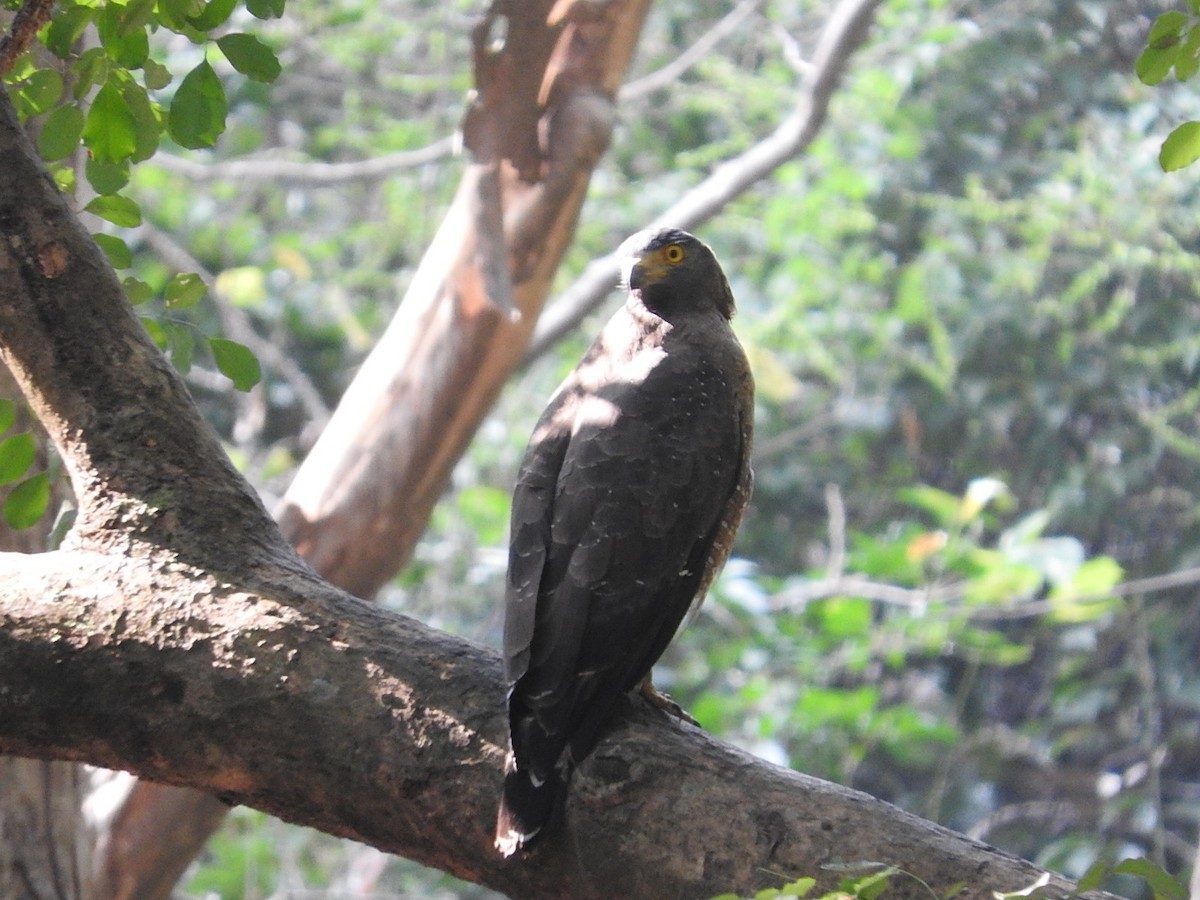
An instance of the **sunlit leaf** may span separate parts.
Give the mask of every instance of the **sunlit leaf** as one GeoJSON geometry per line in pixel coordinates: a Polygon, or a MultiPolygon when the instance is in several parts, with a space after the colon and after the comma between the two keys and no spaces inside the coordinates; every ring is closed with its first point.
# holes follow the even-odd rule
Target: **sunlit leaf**
{"type": "Polygon", "coordinates": [[[112,195],[100,195],[94,198],[84,207],[85,211],[90,212],[112,223],[122,227],[135,227],[141,224],[142,220],[141,212],[137,203],[130,198],[119,194],[112,195]]]}
{"type": "Polygon", "coordinates": [[[43,114],[52,108],[62,95],[63,83],[61,75],[55,69],[39,69],[30,74],[26,79],[16,86],[13,93],[23,113],[29,116],[43,114]]]}
{"type": "Polygon", "coordinates": [[[117,162],[130,156],[136,148],[136,120],[118,86],[109,80],[99,90],[88,112],[82,135],[85,144],[95,157],[102,162],[117,162]]]}
{"type": "Polygon", "coordinates": [[[0,442],[0,485],[9,484],[23,477],[33,463],[36,457],[36,444],[32,435],[28,433],[22,433],[11,436],[0,442]]]}
{"type": "Polygon", "coordinates": [[[14,487],[3,504],[3,515],[6,522],[14,529],[23,529],[33,526],[42,518],[48,506],[50,495],[50,481],[48,473],[42,472],[33,476],[14,487]]]}
{"type": "Polygon", "coordinates": [[[1165,140],[1160,151],[1159,162],[1165,172],[1175,171],[1191,164],[1200,156],[1200,121],[1189,121],[1175,128],[1165,140]]]}
{"type": "Polygon", "coordinates": [[[0,434],[6,432],[14,425],[16,417],[16,405],[14,401],[4,398],[0,398],[0,434]]]}

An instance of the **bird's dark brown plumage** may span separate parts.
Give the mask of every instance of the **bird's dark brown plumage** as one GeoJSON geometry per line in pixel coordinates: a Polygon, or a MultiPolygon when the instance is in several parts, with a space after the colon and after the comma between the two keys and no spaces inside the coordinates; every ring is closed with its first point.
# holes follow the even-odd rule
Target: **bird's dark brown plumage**
{"type": "Polygon", "coordinates": [[[730,326],[735,301],[712,251],[689,233],[666,229],[637,234],[621,245],[628,299],[554,396],[536,426],[524,458],[513,497],[504,645],[512,748],[497,823],[496,847],[507,856],[530,842],[556,810],[570,769],[590,752],[617,699],[642,684],[691,607],[699,603],[727,558],[750,493],[753,384],[746,358],[730,326]]]}

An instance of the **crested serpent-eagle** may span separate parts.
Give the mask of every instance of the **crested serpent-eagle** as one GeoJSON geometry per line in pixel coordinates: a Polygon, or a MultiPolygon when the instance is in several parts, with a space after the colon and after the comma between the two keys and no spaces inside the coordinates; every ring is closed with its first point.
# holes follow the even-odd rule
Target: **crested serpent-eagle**
{"type": "Polygon", "coordinates": [[[698,605],[727,558],[751,490],[750,452],[754,387],[747,359],[729,323],[736,307],[728,281],[710,248],[685,231],[662,229],[635,234],[620,247],[627,299],[555,394],[535,427],[521,466],[513,497],[504,638],[511,748],[497,822],[496,847],[507,857],[528,844],[558,810],[570,772],[592,749],[618,698],[637,688],[658,705],[671,705],[650,686],[650,671],[691,608],[698,605]]]}

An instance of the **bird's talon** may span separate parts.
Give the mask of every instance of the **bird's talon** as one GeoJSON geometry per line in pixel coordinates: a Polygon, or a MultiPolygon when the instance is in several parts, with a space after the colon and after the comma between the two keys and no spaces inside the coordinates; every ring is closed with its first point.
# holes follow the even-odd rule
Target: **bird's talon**
{"type": "Polygon", "coordinates": [[[700,723],[667,694],[659,691],[654,687],[648,677],[641,685],[641,695],[654,706],[672,717],[680,719],[695,726],[700,728],[700,723]]]}

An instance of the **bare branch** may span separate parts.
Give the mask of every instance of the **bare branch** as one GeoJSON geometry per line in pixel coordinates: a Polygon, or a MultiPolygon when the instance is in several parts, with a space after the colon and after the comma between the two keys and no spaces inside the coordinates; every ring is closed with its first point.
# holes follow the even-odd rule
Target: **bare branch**
{"type": "MultiPolygon", "coordinates": [[[[739,156],[720,165],[708,177],[657,218],[649,227],[672,226],[692,230],[715,215],[727,204],[808,147],[824,123],[832,95],[854,51],[863,41],[881,0],[842,0],[831,14],[821,34],[812,63],[812,70],[792,114],[768,137],[739,156]]],[[[537,357],[570,331],[607,296],[619,279],[619,267],[615,253],[593,261],[578,278],[541,317],[525,356],[526,361],[537,357]]]]}
{"type": "Polygon", "coordinates": [[[638,99],[654,92],[674,85],[679,77],[699,61],[728,36],[734,33],[762,4],[763,0],[742,0],[735,7],[689,47],[669,63],[659,69],[623,86],[618,95],[619,102],[627,102],[638,99]]]}
{"type": "Polygon", "coordinates": [[[335,163],[264,157],[221,162],[203,163],[190,158],[164,153],[156,155],[152,162],[168,171],[198,182],[225,180],[247,183],[262,182],[318,187],[338,186],[351,182],[384,179],[403,171],[442,160],[452,155],[457,145],[457,137],[449,136],[417,150],[402,151],[359,161],[335,163]]]}

